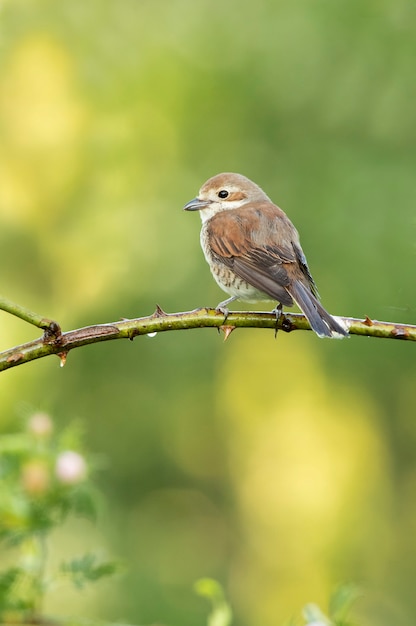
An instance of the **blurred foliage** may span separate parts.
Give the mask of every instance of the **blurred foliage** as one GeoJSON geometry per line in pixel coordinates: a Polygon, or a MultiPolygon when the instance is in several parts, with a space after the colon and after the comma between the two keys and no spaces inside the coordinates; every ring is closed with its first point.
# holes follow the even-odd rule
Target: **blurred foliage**
{"type": "MultiPolygon", "coordinates": [[[[414,323],[416,116],[415,102],[416,5],[409,0],[198,1],[174,0],[3,0],[0,5],[0,201],[1,289],[5,296],[60,322],[65,329],[153,312],[156,302],[169,312],[216,304],[223,297],[211,278],[200,249],[198,217],[180,211],[208,177],[221,171],[238,171],[255,180],[294,220],[325,306],[333,313],[414,323]]],[[[416,574],[415,360],[411,344],[353,338],[343,342],[323,342],[307,333],[288,336],[251,330],[235,332],[225,345],[215,331],[204,330],[88,347],[71,353],[63,370],[57,360],[47,359],[3,373],[0,382],[0,424],[3,432],[16,432],[15,422],[36,411],[49,411],[63,427],[75,415],[85,424],[88,447],[108,459],[99,481],[108,502],[103,524],[92,529],[73,519],[53,533],[50,552],[55,565],[99,542],[128,562],[129,574],[123,582],[77,595],[77,612],[96,619],[190,625],[206,622],[206,606],[192,592],[192,582],[205,575],[223,581],[237,624],[271,626],[299,612],[309,597],[322,607],[338,580],[354,580],[367,591],[359,606],[359,623],[383,626],[412,624],[416,606],[413,584],[416,574]]],[[[0,350],[32,338],[34,329],[1,313],[0,350]]],[[[46,600],[46,612],[71,612],[75,599],[66,591],[46,600]]]]}
{"type": "Polygon", "coordinates": [[[53,423],[46,413],[37,413],[32,415],[23,431],[3,436],[0,443],[0,538],[12,551],[13,565],[0,572],[0,619],[2,623],[44,623],[43,607],[45,594],[65,578],[79,588],[113,574],[118,569],[114,562],[97,562],[96,556],[90,553],[61,564],[57,572],[49,572],[48,551],[51,533],[54,528],[63,524],[70,513],[89,518],[95,513],[95,496],[93,487],[87,479],[87,460],[80,452],[79,428],[68,428],[59,437],[53,431],[53,423]],[[72,443],[72,449],[65,449],[68,442],[72,443]]]}
{"type": "MultiPolygon", "coordinates": [[[[328,617],[316,604],[309,604],[304,607],[302,612],[303,618],[302,623],[311,626],[353,626],[353,624],[349,619],[349,614],[354,603],[361,594],[354,585],[344,585],[337,588],[331,597],[328,617]]],[[[221,586],[216,580],[207,578],[196,581],[194,587],[197,594],[210,600],[212,606],[212,610],[208,617],[207,626],[231,626],[232,622],[232,610],[228,602],[225,597],[224,592],[221,586]]],[[[286,626],[295,626],[301,622],[293,618],[286,626]]]]}

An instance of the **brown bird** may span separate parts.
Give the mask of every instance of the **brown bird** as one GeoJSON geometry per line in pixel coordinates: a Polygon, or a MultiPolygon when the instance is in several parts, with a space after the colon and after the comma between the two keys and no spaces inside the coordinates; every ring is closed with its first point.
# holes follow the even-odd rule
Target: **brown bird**
{"type": "Polygon", "coordinates": [[[201,244],[206,259],[216,282],[231,297],[219,304],[216,308],[228,316],[227,305],[237,299],[253,302],[261,300],[275,300],[279,303],[274,310],[278,316],[283,306],[292,306],[295,302],[305,315],[316,334],[321,337],[343,337],[348,334],[345,328],[323,308],[319,301],[319,295],[300,244],[298,232],[284,212],[272,202],[259,186],[244,176],[234,173],[223,173],[210,178],[201,188],[197,197],[186,204],[184,209],[190,211],[198,210],[202,219],[201,244]]]}

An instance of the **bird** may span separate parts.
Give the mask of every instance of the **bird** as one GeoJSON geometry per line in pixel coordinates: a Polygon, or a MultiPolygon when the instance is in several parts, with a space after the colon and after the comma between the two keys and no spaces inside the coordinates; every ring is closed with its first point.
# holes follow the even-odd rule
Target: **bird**
{"type": "Polygon", "coordinates": [[[347,336],[348,332],[342,324],[326,311],[320,302],[319,295],[301,246],[298,232],[283,210],[276,205],[257,184],[241,174],[225,172],[211,177],[202,185],[197,196],[182,207],[187,211],[199,211],[202,222],[200,237],[201,246],[215,281],[230,297],[217,305],[216,310],[228,316],[228,305],[237,299],[251,302],[264,301],[274,301],[278,303],[273,310],[278,318],[284,306],[292,307],[295,302],[307,319],[312,329],[319,337],[340,338],[347,336]]]}

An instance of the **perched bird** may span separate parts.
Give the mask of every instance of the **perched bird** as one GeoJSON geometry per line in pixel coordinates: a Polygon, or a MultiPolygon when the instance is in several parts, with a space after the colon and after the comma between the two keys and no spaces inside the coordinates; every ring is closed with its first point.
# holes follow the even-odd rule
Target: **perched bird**
{"type": "Polygon", "coordinates": [[[201,188],[197,197],[186,204],[184,210],[199,211],[202,221],[200,240],[203,251],[217,284],[231,297],[219,304],[216,308],[228,316],[227,305],[237,299],[253,302],[261,300],[276,300],[279,304],[274,310],[278,315],[283,305],[290,306],[295,302],[305,315],[316,334],[321,337],[343,337],[348,334],[344,327],[325,310],[319,301],[319,295],[300,244],[298,232],[284,212],[272,202],[259,186],[244,176],[234,173],[223,173],[210,178],[201,188]]]}

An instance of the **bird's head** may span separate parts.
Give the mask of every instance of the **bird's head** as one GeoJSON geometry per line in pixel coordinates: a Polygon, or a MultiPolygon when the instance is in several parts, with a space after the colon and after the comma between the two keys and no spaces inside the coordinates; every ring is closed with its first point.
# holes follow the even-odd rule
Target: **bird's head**
{"type": "Polygon", "coordinates": [[[270,200],[259,186],[244,176],[236,173],[221,173],[207,180],[202,186],[197,197],[193,199],[184,206],[184,210],[193,211],[199,210],[203,223],[212,217],[217,213],[224,210],[237,209],[248,203],[259,201],[270,200]]]}

